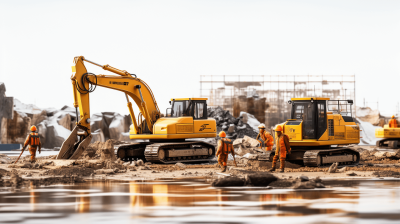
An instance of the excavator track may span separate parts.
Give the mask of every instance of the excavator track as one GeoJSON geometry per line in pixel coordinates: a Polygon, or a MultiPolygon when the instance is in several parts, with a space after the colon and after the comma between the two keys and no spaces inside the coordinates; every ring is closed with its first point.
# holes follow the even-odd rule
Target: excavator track
{"type": "Polygon", "coordinates": [[[178,142],[174,143],[173,142],[169,143],[156,143],[146,146],[145,155],[146,160],[150,162],[157,163],[166,163],[189,162],[195,162],[210,161],[215,155],[215,146],[204,142],[178,142]]]}
{"type": "MultiPolygon", "coordinates": [[[[341,165],[357,165],[360,159],[360,155],[358,151],[348,148],[334,148],[336,149],[331,149],[309,150],[304,150],[303,159],[304,166],[313,167],[320,167],[327,166],[333,163],[337,162],[341,165]]],[[[274,151],[268,151],[263,154],[259,160],[263,160],[271,162],[273,161],[273,157],[275,153],[274,151]]],[[[292,150],[292,154],[297,153],[300,151],[292,150]]],[[[290,154],[287,158],[288,161],[290,161],[290,154]]]]}
{"type": "Polygon", "coordinates": [[[131,161],[135,159],[143,159],[148,162],[157,163],[167,163],[190,162],[206,162],[211,160],[215,155],[215,146],[204,142],[172,142],[164,143],[142,142],[132,144],[119,146],[117,150],[117,157],[124,161],[131,161]]]}
{"type": "Polygon", "coordinates": [[[148,145],[153,143],[147,142],[136,142],[138,143],[120,145],[117,150],[117,154],[116,152],[117,157],[124,161],[131,161],[135,159],[140,159],[144,160],[145,159],[144,152],[146,148],[147,144],[148,145]]]}
{"type": "Polygon", "coordinates": [[[335,149],[310,150],[308,150],[304,153],[303,160],[305,166],[313,167],[317,167],[326,166],[337,162],[341,165],[357,165],[360,159],[360,155],[358,151],[348,148],[337,148],[335,149]]]}
{"type": "Polygon", "coordinates": [[[377,140],[376,145],[378,147],[384,147],[392,149],[398,149],[400,145],[400,143],[399,145],[400,139],[398,138],[383,138],[385,139],[381,139],[377,140]]]}

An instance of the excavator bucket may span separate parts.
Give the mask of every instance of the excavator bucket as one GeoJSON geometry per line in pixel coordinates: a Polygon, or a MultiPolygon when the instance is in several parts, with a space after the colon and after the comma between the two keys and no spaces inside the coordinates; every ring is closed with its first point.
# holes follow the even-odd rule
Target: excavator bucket
{"type": "Polygon", "coordinates": [[[90,143],[92,139],[92,135],[91,134],[89,135],[82,140],[79,144],[77,148],[73,154],[69,159],[78,159],[79,157],[85,150],[90,143]]]}
{"type": "Polygon", "coordinates": [[[76,126],[73,130],[68,138],[66,139],[62,145],[58,155],[56,159],[78,159],[79,157],[85,150],[91,141],[92,137],[92,135],[90,134],[84,138],[83,139],[83,135],[79,141],[78,140],[78,126],[76,126]]]}
{"type": "Polygon", "coordinates": [[[74,150],[74,146],[77,141],[78,137],[77,133],[78,131],[78,126],[76,126],[72,131],[70,135],[63,143],[60,150],[58,155],[57,155],[56,159],[68,159],[71,150],[74,150]]]}

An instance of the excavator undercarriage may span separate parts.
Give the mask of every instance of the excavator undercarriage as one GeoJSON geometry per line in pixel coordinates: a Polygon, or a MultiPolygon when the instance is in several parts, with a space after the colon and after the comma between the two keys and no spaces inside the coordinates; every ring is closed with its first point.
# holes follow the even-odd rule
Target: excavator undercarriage
{"type": "MultiPolygon", "coordinates": [[[[340,165],[358,165],[360,158],[360,154],[355,150],[350,148],[342,147],[335,148],[331,148],[311,149],[299,148],[301,149],[292,148],[291,154],[287,155],[286,160],[295,163],[310,167],[325,167],[337,162],[340,165]]],[[[258,160],[263,160],[267,161],[272,162],[274,157],[275,153],[274,151],[268,151],[258,160]]]]}
{"type": "Polygon", "coordinates": [[[215,156],[215,149],[214,145],[204,142],[197,141],[197,142],[190,141],[186,142],[166,142],[162,143],[152,142],[140,142],[132,144],[119,146],[117,150],[117,157],[125,161],[130,161],[138,159],[143,159],[146,161],[154,163],[166,163],[189,162],[201,162],[208,161],[215,156]]]}

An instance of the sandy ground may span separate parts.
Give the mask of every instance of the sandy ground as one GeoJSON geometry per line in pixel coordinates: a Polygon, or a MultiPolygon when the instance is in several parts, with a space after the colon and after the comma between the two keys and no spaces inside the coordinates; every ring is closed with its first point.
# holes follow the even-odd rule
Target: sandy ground
{"type": "MultiPolygon", "coordinates": [[[[10,164],[0,164],[0,171],[3,170],[10,172],[17,171],[21,178],[28,180],[37,179],[43,179],[54,176],[59,176],[66,177],[75,175],[87,179],[97,179],[120,180],[128,181],[141,180],[173,179],[176,178],[204,178],[206,179],[228,176],[232,170],[251,170],[267,172],[270,166],[255,168],[251,166],[247,167],[234,167],[232,163],[224,174],[216,165],[188,165],[184,168],[178,167],[174,165],[148,165],[148,168],[144,166],[137,166],[136,171],[126,170],[121,170],[115,173],[113,170],[101,169],[104,173],[100,173],[91,169],[93,174],[85,176],[79,170],[74,172],[61,172],[76,168],[79,169],[85,169],[78,166],[73,165],[75,161],[69,160],[54,160],[50,159],[41,161],[44,163],[53,161],[54,165],[43,166],[41,169],[23,168],[10,168],[10,164]],[[61,171],[59,175],[55,174],[47,174],[52,170],[61,171]],[[145,170],[149,168],[151,170],[145,170]]],[[[366,167],[361,165],[356,167],[348,167],[347,171],[339,173],[327,173],[327,168],[319,168],[301,167],[297,169],[293,168],[286,168],[284,173],[280,173],[279,169],[271,173],[281,179],[295,179],[301,176],[307,176],[310,178],[314,178],[318,177],[322,179],[351,179],[374,178],[373,171],[379,171],[390,170],[400,172],[400,168],[387,163],[388,167],[366,167]]]]}
{"type": "MultiPolygon", "coordinates": [[[[223,174],[217,164],[203,164],[195,165],[185,164],[181,165],[169,164],[153,164],[147,163],[140,166],[133,166],[128,163],[124,163],[121,161],[115,161],[111,163],[100,159],[88,160],[57,160],[47,157],[39,158],[37,163],[32,164],[27,161],[29,157],[25,157],[15,165],[13,164],[0,164],[0,186],[2,181],[5,186],[17,185],[24,182],[34,181],[36,185],[45,185],[60,182],[64,183],[71,182],[77,182],[87,180],[109,180],[132,181],[159,180],[164,180],[188,178],[202,178],[209,181],[228,176],[234,176],[235,171],[253,171],[265,173],[269,173],[268,169],[272,167],[270,162],[254,160],[238,160],[238,167],[234,166],[232,161],[228,162],[228,171],[223,174]]],[[[299,165],[287,162],[285,172],[281,174],[278,169],[272,174],[282,180],[295,180],[303,176],[313,179],[318,177],[323,180],[337,180],[385,178],[398,178],[400,174],[392,172],[400,172],[400,160],[391,158],[381,158],[369,157],[373,160],[364,160],[357,166],[343,168],[339,167],[339,171],[335,173],[327,173],[329,167],[303,167],[299,165]],[[384,177],[374,174],[375,171],[383,171],[390,173],[384,177]]],[[[362,148],[369,151],[373,151],[377,147],[371,146],[362,146],[362,148]]],[[[378,151],[389,151],[386,149],[378,149],[378,151]]],[[[279,163],[276,165],[279,169],[279,163]]]]}

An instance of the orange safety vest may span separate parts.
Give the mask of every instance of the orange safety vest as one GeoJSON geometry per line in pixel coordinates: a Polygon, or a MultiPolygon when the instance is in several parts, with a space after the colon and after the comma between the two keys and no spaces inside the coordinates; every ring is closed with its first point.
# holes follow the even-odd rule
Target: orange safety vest
{"type": "Polygon", "coordinates": [[[256,140],[258,140],[261,144],[260,148],[267,147],[267,151],[271,151],[274,144],[274,140],[272,136],[269,132],[264,131],[264,133],[259,133],[256,140]]]}
{"type": "Polygon", "coordinates": [[[397,128],[398,127],[397,120],[395,119],[391,119],[389,122],[389,127],[392,128],[397,128]]]}
{"type": "Polygon", "coordinates": [[[39,133],[31,133],[30,135],[30,139],[29,143],[31,147],[36,147],[40,145],[40,138],[38,134],[39,133]]]}
{"type": "Polygon", "coordinates": [[[233,143],[230,139],[224,138],[221,139],[222,143],[222,154],[227,154],[231,153],[234,149],[233,148],[233,143]]]}

